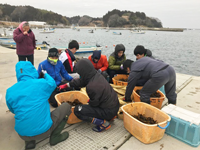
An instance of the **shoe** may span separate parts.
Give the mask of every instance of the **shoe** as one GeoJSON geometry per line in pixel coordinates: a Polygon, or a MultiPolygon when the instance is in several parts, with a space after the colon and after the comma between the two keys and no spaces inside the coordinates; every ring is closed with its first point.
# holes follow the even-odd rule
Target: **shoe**
{"type": "Polygon", "coordinates": [[[92,127],[93,131],[97,132],[101,132],[105,130],[108,130],[111,126],[109,122],[107,121],[101,125],[98,125],[93,128],[92,127]]]}
{"type": "Polygon", "coordinates": [[[30,141],[25,141],[25,150],[32,149],[34,149],[36,146],[36,141],[34,140],[30,141]]]}

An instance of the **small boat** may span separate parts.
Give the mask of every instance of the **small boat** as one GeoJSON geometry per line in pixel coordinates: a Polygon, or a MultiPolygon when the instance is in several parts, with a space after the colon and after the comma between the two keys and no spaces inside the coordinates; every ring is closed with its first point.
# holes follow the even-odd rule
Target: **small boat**
{"type": "Polygon", "coordinates": [[[120,32],[113,32],[113,35],[122,35],[122,33],[120,32]]]}
{"type": "Polygon", "coordinates": [[[95,32],[91,29],[92,30],[88,30],[89,33],[93,33],[95,32]]]}
{"type": "Polygon", "coordinates": [[[4,27],[3,31],[5,32],[1,33],[0,34],[0,39],[8,39],[13,38],[13,34],[12,33],[8,34],[6,33],[6,29],[4,27]]]}
{"type": "Polygon", "coordinates": [[[41,30],[40,33],[54,33],[55,31],[55,29],[53,28],[45,28],[41,30]]]}
{"type": "Polygon", "coordinates": [[[131,33],[138,34],[145,34],[145,31],[139,30],[131,30],[131,33]]]}
{"type": "MultiPolygon", "coordinates": [[[[93,53],[93,51],[97,50],[101,51],[102,49],[103,48],[99,45],[95,45],[97,46],[83,46],[79,47],[79,51],[78,49],[75,54],[84,53],[93,53]]],[[[63,51],[67,49],[66,47],[54,47],[56,48],[63,51]]]]}

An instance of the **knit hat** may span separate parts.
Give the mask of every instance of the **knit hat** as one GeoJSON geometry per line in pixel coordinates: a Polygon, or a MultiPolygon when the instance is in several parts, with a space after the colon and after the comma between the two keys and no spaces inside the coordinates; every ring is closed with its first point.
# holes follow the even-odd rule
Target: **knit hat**
{"type": "Polygon", "coordinates": [[[142,55],[142,54],[146,55],[147,50],[143,47],[145,46],[139,45],[138,44],[134,50],[134,55],[138,55],[136,54],[142,55]]]}
{"type": "Polygon", "coordinates": [[[51,48],[50,50],[49,48],[48,57],[58,57],[58,53],[59,54],[57,49],[55,48],[51,48]]]}

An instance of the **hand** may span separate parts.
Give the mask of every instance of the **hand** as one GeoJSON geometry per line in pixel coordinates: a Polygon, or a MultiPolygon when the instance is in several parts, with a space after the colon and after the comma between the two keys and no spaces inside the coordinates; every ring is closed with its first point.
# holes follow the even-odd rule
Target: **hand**
{"type": "Polygon", "coordinates": [[[123,70],[123,64],[121,64],[120,69],[123,70]]]}
{"type": "Polygon", "coordinates": [[[87,103],[89,103],[90,99],[88,99],[87,103]]]}
{"type": "Polygon", "coordinates": [[[48,72],[45,70],[41,70],[42,73],[45,74],[48,72]]]}
{"type": "Polygon", "coordinates": [[[39,73],[39,78],[44,78],[44,75],[47,73],[46,70],[41,70],[40,75],[39,73]]]}
{"type": "Polygon", "coordinates": [[[100,68],[97,72],[101,73],[102,71],[100,68]]]}
{"type": "Polygon", "coordinates": [[[66,84],[61,85],[59,87],[59,91],[62,91],[60,90],[65,89],[69,86],[66,84]]]}
{"type": "Polygon", "coordinates": [[[26,31],[24,31],[23,34],[26,35],[29,33],[26,31]]]}

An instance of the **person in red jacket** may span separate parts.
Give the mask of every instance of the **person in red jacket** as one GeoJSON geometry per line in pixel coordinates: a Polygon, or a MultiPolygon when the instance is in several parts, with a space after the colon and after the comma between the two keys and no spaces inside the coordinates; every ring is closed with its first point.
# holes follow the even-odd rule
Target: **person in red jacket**
{"type": "Polygon", "coordinates": [[[94,52],[93,50],[93,55],[90,55],[88,58],[92,63],[95,69],[100,73],[107,79],[109,79],[109,77],[106,70],[107,70],[108,66],[108,64],[107,57],[105,55],[101,55],[101,51],[95,50],[94,52]]]}
{"type": "Polygon", "coordinates": [[[17,51],[16,52],[18,56],[19,61],[26,61],[27,58],[34,66],[34,50],[36,45],[35,40],[35,36],[31,29],[30,30],[29,23],[25,21],[24,21],[14,30],[13,34],[13,38],[16,43],[16,47],[17,51]]]}

